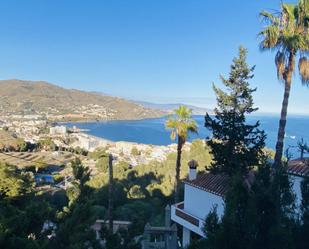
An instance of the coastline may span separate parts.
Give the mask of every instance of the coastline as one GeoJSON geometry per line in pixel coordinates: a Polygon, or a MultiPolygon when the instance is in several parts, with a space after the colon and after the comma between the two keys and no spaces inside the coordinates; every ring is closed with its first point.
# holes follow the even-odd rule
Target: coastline
{"type": "MultiPolygon", "coordinates": [[[[53,123],[58,124],[77,123],[99,123],[112,122],[116,121],[115,122],[119,121],[119,122],[139,121],[153,119],[163,118],[169,116],[167,115],[161,115],[163,116],[151,117],[147,117],[132,119],[100,119],[102,120],[94,119],[87,119],[75,120],[61,121],[49,120],[47,121],[53,123]]],[[[203,116],[201,115],[195,115],[198,116],[203,116]]]]}
{"type": "MultiPolygon", "coordinates": [[[[153,161],[157,161],[162,162],[167,159],[168,155],[172,153],[176,153],[177,149],[177,143],[172,143],[168,145],[157,145],[124,141],[113,141],[100,137],[81,132],[76,133],[72,133],[73,138],[74,137],[78,139],[73,145],[73,147],[79,147],[88,151],[92,152],[98,149],[102,148],[105,152],[110,153],[113,155],[116,162],[120,162],[123,161],[127,163],[131,166],[135,166],[143,164],[147,164],[153,161]]],[[[182,149],[185,151],[189,151],[191,146],[191,142],[187,141],[182,149]]]]}
{"type": "MultiPolygon", "coordinates": [[[[113,143],[121,141],[142,144],[150,144],[158,146],[162,145],[166,146],[174,142],[170,139],[169,132],[164,127],[164,116],[159,118],[148,118],[136,120],[106,120],[98,122],[60,122],[68,127],[71,127],[75,125],[79,128],[84,129],[90,129],[85,133],[88,134],[113,143]]],[[[309,124],[309,116],[291,115],[287,125],[285,143],[285,147],[292,146],[296,147],[297,141],[302,138],[306,141],[309,141],[309,136],[307,132],[307,128],[309,124]]],[[[267,133],[266,147],[274,150],[276,141],[279,118],[274,115],[257,115],[250,115],[247,120],[248,123],[254,123],[260,120],[261,128],[267,133]]],[[[187,141],[191,141],[195,139],[204,139],[212,134],[204,127],[204,119],[202,115],[194,116],[199,125],[199,131],[198,135],[192,134],[187,141]]],[[[295,156],[297,153],[295,150],[295,156]]]]}

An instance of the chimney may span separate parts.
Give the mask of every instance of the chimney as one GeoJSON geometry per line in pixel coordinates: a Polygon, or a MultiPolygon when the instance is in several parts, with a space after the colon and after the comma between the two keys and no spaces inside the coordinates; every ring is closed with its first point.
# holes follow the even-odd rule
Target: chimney
{"type": "Polygon", "coordinates": [[[188,162],[189,170],[189,180],[191,181],[196,179],[197,173],[197,167],[198,165],[197,161],[193,160],[192,160],[188,162]]]}
{"type": "Polygon", "coordinates": [[[171,224],[170,225],[171,219],[171,209],[169,205],[168,204],[165,208],[165,227],[168,227],[169,228],[171,224]]]}

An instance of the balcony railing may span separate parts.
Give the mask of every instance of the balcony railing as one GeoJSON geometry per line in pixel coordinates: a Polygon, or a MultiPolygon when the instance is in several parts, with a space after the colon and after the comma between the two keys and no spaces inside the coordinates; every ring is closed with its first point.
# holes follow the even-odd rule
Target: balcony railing
{"type": "Polygon", "coordinates": [[[205,235],[203,231],[204,229],[204,224],[205,224],[204,220],[191,214],[184,209],[184,202],[181,202],[171,206],[171,216],[172,220],[179,224],[200,235],[201,236],[205,237],[205,235]]]}

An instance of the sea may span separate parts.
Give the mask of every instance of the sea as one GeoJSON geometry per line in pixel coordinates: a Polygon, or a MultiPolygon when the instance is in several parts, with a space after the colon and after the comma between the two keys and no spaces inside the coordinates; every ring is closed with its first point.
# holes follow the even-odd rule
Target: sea
{"type": "MultiPolygon", "coordinates": [[[[141,120],[127,121],[104,121],[96,122],[74,123],[65,123],[69,127],[75,126],[81,129],[84,129],[86,133],[112,141],[124,141],[157,145],[167,145],[174,142],[170,139],[170,131],[166,130],[164,124],[166,120],[166,116],[161,118],[145,119],[141,120]]],[[[302,138],[309,143],[309,116],[293,115],[288,117],[286,129],[285,142],[285,148],[290,147],[290,152],[295,156],[297,156],[297,142],[302,138]]],[[[267,133],[266,146],[271,149],[275,149],[279,120],[279,116],[271,115],[256,115],[247,117],[247,122],[252,124],[259,120],[260,124],[260,128],[264,130],[267,133]]],[[[204,127],[204,116],[192,116],[197,122],[199,127],[197,134],[190,134],[188,140],[191,141],[198,138],[203,139],[210,136],[211,132],[204,127]]]]}

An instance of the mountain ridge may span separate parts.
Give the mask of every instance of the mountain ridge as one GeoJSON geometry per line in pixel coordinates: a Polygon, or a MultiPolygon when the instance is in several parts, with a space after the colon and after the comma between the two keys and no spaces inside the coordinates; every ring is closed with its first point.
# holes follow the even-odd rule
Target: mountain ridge
{"type": "Polygon", "coordinates": [[[4,115],[7,114],[45,114],[57,116],[62,115],[70,115],[81,119],[112,120],[121,120],[138,119],[163,116],[165,114],[158,110],[147,108],[119,97],[105,96],[91,92],[74,89],[67,89],[45,81],[36,81],[11,79],[9,80],[0,80],[0,114],[4,115]]]}

